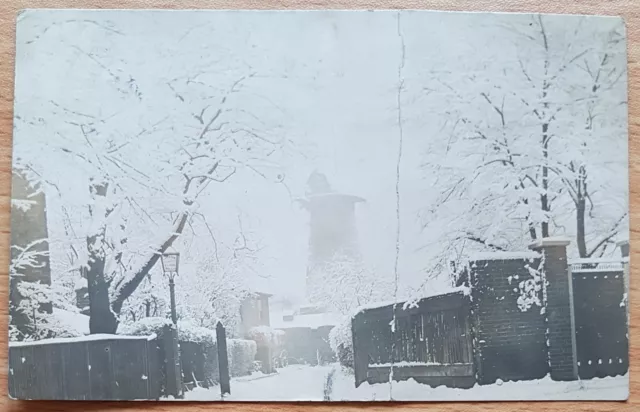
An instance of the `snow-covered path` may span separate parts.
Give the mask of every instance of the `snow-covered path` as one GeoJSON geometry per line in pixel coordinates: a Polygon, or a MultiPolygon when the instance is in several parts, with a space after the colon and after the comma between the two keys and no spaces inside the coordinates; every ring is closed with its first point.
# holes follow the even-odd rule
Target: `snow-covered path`
{"type": "MultiPolygon", "coordinates": [[[[264,375],[257,373],[247,377],[235,378],[231,380],[231,394],[224,399],[230,401],[322,401],[324,397],[325,378],[331,370],[333,366],[316,366],[291,365],[285,368],[279,369],[277,374],[264,375]]],[[[196,389],[185,394],[185,400],[220,400],[219,387],[208,389],[196,389]]]]}
{"type": "MultiPolygon", "coordinates": [[[[555,382],[548,377],[533,381],[509,382],[484,386],[477,385],[470,389],[455,389],[443,387],[433,388],[412,381],[394,382],[392,392],[393,400],[404,401],[461,401],[484,400],[622,400],[628,397],[628,375],[611,378],[595,379],[579,382],[555,382]]],[[[230,401],[323,401],[325,397],[325,388],[328,374],[334,369],[334,365],[317,367],[292,365],[278,370],[278,374],[264,375],[257,373],[247,377],[235,378],[231,380],[231,395],[224,399],[230,401]]],[[[353,376],[341,370],[337,365],[332,380],[330,401],[355,401],[390,400],[389,384],[380,384],[370,385],[366,383],[355,389],[353,376]]],[[[219,387],[208,389],[198,388],[185,394],[185,400],[220,400],[219,387]]]]}

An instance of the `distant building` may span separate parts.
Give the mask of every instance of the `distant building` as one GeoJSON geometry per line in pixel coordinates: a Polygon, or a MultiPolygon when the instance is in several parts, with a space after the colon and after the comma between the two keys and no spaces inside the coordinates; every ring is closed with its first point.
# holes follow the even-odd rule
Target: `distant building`
{"type": "MultiPolygon", "coordinates": [[[[18,285],[22,282],[39,282],[46,285],[51,285],[51,275],[50,262],[48,254],[49,250],[46,211],[46,201],[45,196],[38,186],[32,185],[20,171],[14,170],[12,174],[11,217],[11,251],[10,256],[12,265],[29,253],[33,256],[32,260],[10,276],[10,306],[11,324],[23,333],[28,332],[33,326],[27,315],[16,310],[24,298],[18,291],[18,285]]],[[[52,304],[41,304],[40,310],[47,313],[52,313],[52,304]]]]}
{"type": "Polygon", "coordinates": [[[271,295],[267,293],[255,292],[249,297],[243,300],[240,307],[241,327],[241,335],[246,338],[252,328],[260,326],[270,326],[269,299],[271,295]]]}
{"type": "Polygon", "coordinates": [[[340,316],[327,310],[316,298],[316,293],[328,280],[327,272],[336,259],[358,262],[361,258],[357,236],[355,205],[366,200],[360,197],[336,192],[329,183],[325,175],[319,172],[313,172],[307,182],[308,188],[305,199],[299,200],[309,214],[309,251],[305,287],[306,303],[294,307],[280,308],[282,311],[272,319],[272,328],[284,331],[283,350],[289,363],[304,363],[315,365],[335,361],[335,356],[329,344],[329,332],[338,324],[340,316]]]}
{"type": "Polygon", "coordinates": [[[321,287],[326,280],[324,274],[324,269],[338,254],[343,258],[357,260],[361,258],[358,245],[355,212],[355,205],[365,201],[362,197],[335,192],[331,187],[325,175],[318,172],[313,172],[308,179],[308,189],[306,199],[301,201],[310,216],[309,249],[309,254],[306,278],[306,294],[309,301],[313,303],[313,290],[317,287],[321,287]]]}

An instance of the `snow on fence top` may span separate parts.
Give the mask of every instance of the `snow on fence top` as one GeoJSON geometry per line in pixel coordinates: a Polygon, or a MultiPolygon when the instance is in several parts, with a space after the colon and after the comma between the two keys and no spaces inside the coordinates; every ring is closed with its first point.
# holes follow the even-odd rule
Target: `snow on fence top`
{"type": "Polygon", "coordinates": [[[480,252],[469,255],[469,261],[476,261],[499,260],[515,260],[519,259],[526,260],[532,259],[541,258],[540,252],[530,251],[517,251],[515,252],[480,252]]]}
{"type": "Polygon", "coordinates": [[[454,287],[442,289],[434,289],[424,294],[408,299],[400,299],[393,301],[385,301],[368,303],[359,307],[354,311],[353,316],[363,311],[392,305],[396,304],[405,306],[405,302],[417,302],[423,299],[428,298],[460,293],[459,294],[470,295],[470,288],[466,286],[457,286],[459,287],[454,287]]]}
{"type": "Polygon", "coordinates": [[[622,258],[578,258],[574,259],[570,259],[569,262],[571,264],[592,264],[613,263],[620,263],[624,261],[626,259],[622,258]]]}
{"type": "Polygon", "coordinates": [[[147,336],[128,336],[108,334],[94,334],[80,337],[68,338],[56,338],[22,342],[10,342],[8,347],[38,346],[36,345],[51,344],[78,343],[91,341],[110,340],[152,340],[156,338],[155,334],[147,336]]]}
{"type": "Polygon", "coordinates": [[[624,268],[622,259],[617,260],[607,259],[577,259],[569,262],[570,268],[572,273],[582,273],[605,272],[611,271],[618,272],[622,272],[624,268]]]}

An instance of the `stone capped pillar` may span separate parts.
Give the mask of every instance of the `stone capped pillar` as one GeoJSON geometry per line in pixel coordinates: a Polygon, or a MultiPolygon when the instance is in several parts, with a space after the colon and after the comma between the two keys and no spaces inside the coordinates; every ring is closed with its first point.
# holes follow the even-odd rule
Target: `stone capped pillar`
{"type": "Polygon", "coordinates": [[[624,284],[624,294],[625,292],[624,301],[626,306],[627,316],[627,325],[629,325],[630,317],[629,306],[630,270],[630,260],[629,262],[630,249],[629,240],[623,240],[616,243],[619,248],[620,248],[621,252],[623,270],[624,284]]]}
{"type": "Polygon", "coordinates": [[[567,260],[567,253],[566,249],[570,242],[568,238],[545,238],[532,243],[529,248],[542,253],[542,265],[544,288],[545,321],[547,325],[547,343],[548,357],[551,379],[559,381],[576,380],[578,376],[577,365],[572,280],[567,260]]]}

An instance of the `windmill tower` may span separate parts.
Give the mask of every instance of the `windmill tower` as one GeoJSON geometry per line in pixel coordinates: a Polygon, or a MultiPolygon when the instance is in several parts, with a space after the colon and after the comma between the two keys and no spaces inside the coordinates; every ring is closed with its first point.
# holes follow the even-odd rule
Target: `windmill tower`
{"type": "Polygon", "coordinates": [[[356,261],[361,259],[357,238],[357,232],[355,214],[355,205],[365,201],[362,197],[335,192],[331,187],[325,175],[314,171],[310,176],[307,183],[308,187],[306,198],[302,201],[310,217],[309,254],[306,278],[306,294],[309,301],[313,303],[313,289],[325,283],[324,269],[328,263],[338,256],[343,259],[352,259],[356,261]]]}

